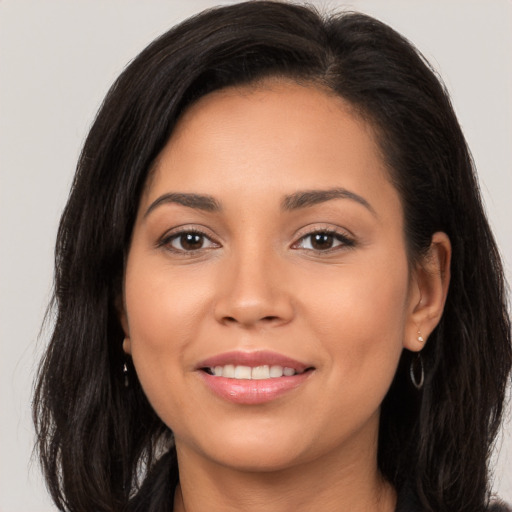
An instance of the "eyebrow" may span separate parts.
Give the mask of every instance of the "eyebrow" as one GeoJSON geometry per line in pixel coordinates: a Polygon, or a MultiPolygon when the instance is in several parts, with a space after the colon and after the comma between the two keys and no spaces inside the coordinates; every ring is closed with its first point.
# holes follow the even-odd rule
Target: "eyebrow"
{"type": "Polygon", "coordinates": [[[290,211],[308,207],[335,199],[350,199],[362,205],[374,215],[377,215],[375,211],[368,201],[360,195],[343,188],[331,188],[333,189],[321,190],[313,190],[299,191],[290,195],[285,196],[282,202],[282,209],[286,211],[290,211]]]}
{"type": "MultiPolygon", "coordinates": [[[[285,196],[281,204],[281,208],[285,211],[291,211],[309,207],[335,199],[350,199],[366,207],[373,215],[377,215],[375,211],[368,201],[361,196],[344,188],[333,188],[324,190],[311,190],[299,191],[289,195],[285,196]]],[[[158,198],[149,206],[144,215],[146,218],[154,209],[163,204],[179,204],[191,208],[214,213],[222,211],[221,204],[213,196],[193,193],[166,193],[158,198]]]]}
{"type": "Polygon", "coordinates": [[[149,206],[144,215],[146,218],[154,209],[163,204],[179,204],[184,206],[209,212],[219,212],[221,209],[220,203],[212,196],[193,193],[168,193],[159,197],[149,206]]]}

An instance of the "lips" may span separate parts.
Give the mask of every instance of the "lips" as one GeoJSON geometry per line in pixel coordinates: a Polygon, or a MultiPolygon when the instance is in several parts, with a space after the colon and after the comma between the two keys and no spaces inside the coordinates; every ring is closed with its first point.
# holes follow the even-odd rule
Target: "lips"
{"type": "Polygon", "coordinates": [[[296,372],[293,368],[280,366],[281,365],[264,365],[252,367],[248,366],[227,364],[229,365],[208,367],[203,370],[216,377],[223,377],[235,379],[254,380],[260,380],[272,378],[279,378],[285,376],[292,376],[302,372],[296,372]]]}
{"type": "Polygon", "coordinates": [[[271,401],[295,389],[305,382],[313,372],[314,367],[279,354],[268,351],[248,352],[236,351],[218,355],[203,361],[196,366],[199,375],[210,390],[219,397],[238,404],[260,404],[271,401]]]}
{"type": "Polygon", "coordinates": [[[312,366],[271,351],[257,351],[253,352],[233,351],[211,357],[199,363],[196,367],[197,369],[210,368],[229,365],[238,366],[247,366],[252,368],[265,365],[272,366],[280,366],[293,369],[296,373],[300,373],[312,366]]]}

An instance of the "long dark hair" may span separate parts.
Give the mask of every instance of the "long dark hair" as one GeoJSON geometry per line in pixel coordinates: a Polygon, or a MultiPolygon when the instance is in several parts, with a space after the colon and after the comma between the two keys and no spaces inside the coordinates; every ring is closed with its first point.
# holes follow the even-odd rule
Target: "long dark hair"
{"type": "Polygon", "coordinates": [[[375,128],[383,155],[403,204],[410,261],[419,260],[429,247],[433,232],[444,231],[450,238],[453,250],[450,288],[443,317],[423,350],[426,379],[421,393],[406,380],[411,354],[404,350],[394,382],[382,406],[378,458],[380,471],[395,487],[410,486],[426,511],[477,512],[484,509],[489,494],[488,457],[499,425],[512,358],[503,273],[497,248],[485,216],[469,151],[445,90],[428,64],[408,41],[384,24],[363,14],[349,13],[323,17],[312,8],[277,2],[257,1],[211,9],[189,19],[157,39],[130,64],[111,88],[91,129],[80,158],[72,190],[60,224],[56,247],[54,308],[56,319],[52,338],[40,368],[34,402],[34,419],[38,436],[38,448],[49,489],[59,509],[73,511],[172,510],[172,493],[179,477],[171,432],[154,413],[140,386],[130,361],[131,385],[124,387],[122,339],[119,312],[124,263],[141,192],[153,162],[168,140],[181,113],[200,96],[227,86],[252,83],[270,77],[283,77],[303,83],[320,84],[346,99],[375,128]]]}

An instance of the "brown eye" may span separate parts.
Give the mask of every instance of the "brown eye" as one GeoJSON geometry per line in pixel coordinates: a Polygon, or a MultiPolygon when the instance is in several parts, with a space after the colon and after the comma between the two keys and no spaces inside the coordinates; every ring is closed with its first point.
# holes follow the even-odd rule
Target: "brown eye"
{"type": "Polygon", "coordinates": [[[320,250],[324,250],[332,248],[333,244],[335,240],[333,235],[328,233],[317,233],[312,235],[311,236],[311,245],[313,249],[320,250]]]}
{"type": "Polygon", "coordinates": [[[295,248],[304,249],[311,251],[322,252],[326,252],[332,249],[347,247],[353,247],[355,244],[353,240],[339,233],[332,231],[318,231],[302,237],[295,246],[295,248]]]}
{"type": "Polygon", "coordinates": [[[199,234],[195,233],[184,233],[186,234],[181,234],[178,238],[180,244],[182,249],[189,250],[196,250],[202,247],[203,243],[203,236],[199,234]]]}
{"type": "Polygon", "coordinates": [[[207,236],[201,233],[191,231],[193,232],[184,232],[176,234],[167,239],[165,242],[171,249],[177,252],[189,252],[207,248],[214,247],[215,245],[207,236]]]}

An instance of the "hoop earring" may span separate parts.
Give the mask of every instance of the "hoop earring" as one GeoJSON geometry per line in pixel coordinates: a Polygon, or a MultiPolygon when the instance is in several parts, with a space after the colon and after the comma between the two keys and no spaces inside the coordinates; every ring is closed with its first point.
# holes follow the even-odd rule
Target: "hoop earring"
{"type": "Polygon", "coordinates": [[[129,387],[129,373],[128,368],[126,362],[123,365],[124,387],[125,386],[126,388],[129,387]]]}
{"type": "Polygon", "coordinates": [[[420,353],[418,352],[416,357],[411,361],[410,370],[410,378],[412,383],[417,390],[421,390],[424,384],[424,367],[422,358],[420,353]],[[416,373],[417,368],[416,367],[419,363],[419,370],[420,372],[419,381],[417,380],[416,373]]]}

